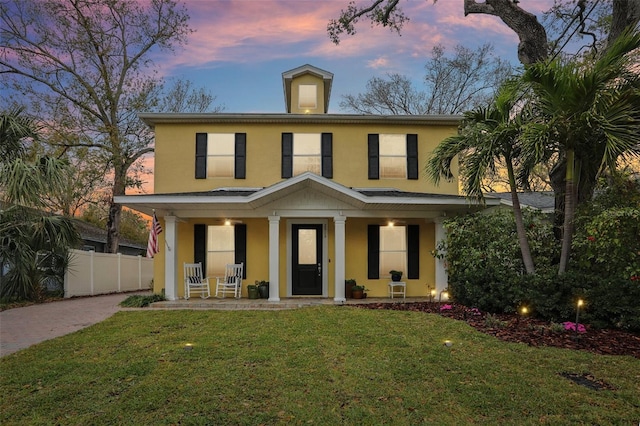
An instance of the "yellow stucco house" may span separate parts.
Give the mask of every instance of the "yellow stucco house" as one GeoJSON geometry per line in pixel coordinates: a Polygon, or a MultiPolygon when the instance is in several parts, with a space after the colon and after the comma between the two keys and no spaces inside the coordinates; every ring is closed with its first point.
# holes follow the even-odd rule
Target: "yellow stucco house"
{"type": "MultiPolygon", "coordinates": [[[[286,114],[239,113],[140,113],[141,119],[155,130],[154,194],[116,197],[116,202],[148,214],[155,211],[163,227],[159,240],[160,252],[155,257],[154,284],[156,293],[164,288],[166,297],[171,301],[183,297],[183,262],[202,262],[208,276],[221,276],[225,263],[244,262],[245,284],[260,280],[270,281],[269,301],[300,296],[330,298],[339,304],[345,300],[345,278],[366,286],[370,297],[387,296],[391,269],[403,271],[407,296],[428,296],[430,287],[441,291],[448,285],[444,264],[430,254],[443,235],[442,218],[476,209],[465,197],[459,195],[457,182],[443,182],[437,187],[427,180],[423,171],[429,155],[440,141],[456,132],[460,116],[392,116],[327,114],[334,74],[310,65],[304,65],[282,74],[286,114]]],[[[248,293],[244,284],[243,297],[248,293]]]]}

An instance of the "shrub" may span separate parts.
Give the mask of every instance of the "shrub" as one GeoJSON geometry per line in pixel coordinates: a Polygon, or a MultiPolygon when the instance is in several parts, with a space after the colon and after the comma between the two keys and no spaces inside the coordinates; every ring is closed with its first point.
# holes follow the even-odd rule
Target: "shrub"
{"type": "Polygon", "coordinates": [[[568,272],[559,276],[555,268],[551,267],[546,270],[539,271],[534,275],[527,275],[520,277],[518,285],[521,289],[524,302],[533,309],[534,315],[545,320],[557,322],[564,321],[575,316],[577,300],[581,298],[586,299],[587,290],[595,284],[593,278],[586,275],[574,272],[568,272]]]}
{"type": "Polygon", "coordinates": [[[434,256],[445,258],[449,275],[449,291],[452,298],[462,304],[475,307],[491,313],[512,312],[523,303],[533,310],[533,315],[550,321],[563,322],[575,317],[577,298],[583,298],[586,303],[581,321],[595,326],[620,328],[632,331],[640,331],[640,210],[640,182],[618,177],[609,177],[593,201],[580,206],[575,222],[576,226],[568,272],[557,276],[559,244],[553,235],[552,226],[542,214],[523,211],[529,242],[536,269],[536,275],[525,275],[512,212],[505,210],[489,213],[480,213],[449,219],[444,224],[448,238],[437,246],[434,256]]]}
{"type": "MultiPolygon", "coordinates": [[[[525,297],[521,279],[524,269],[517,237],[513,212],[506,210],[499,210],[490,214],[479,213],[447,220],[444,225],[447,233],[446,243],[439,245],[437,255],[446,252],[446,261],[448,266],[450,295],[458,302],[490,312],[512,312],[525,297]]],[[[524,217],[534,261],[540,264],[550,263],[557,253],[557,245],[552,236],[552,226],[541,214],[525,210],[524,217]]]]}
{"type": "Polygon", "coordinates": [[[597,327],[606,328],[612,327],[632,331],[640,331],[640,282],[635,280],[616,278],[595,278],[594,284],[587,290],[585,299],[587,302],[585,309],[585,320],[597,327]]]}
{"type": "Polygon", "coordinates": [[[584,271],[589,271],[593,274],[605,278],[615,277],[629,280],[636,276],[640,276],[640,208],[636,207],[613,208],[603,211],[593,216],[584,216],[580,218],[579,225],[573,241],[573,249],[574,267],[584,271]]]}
{"type": "Polygon", "coordinates": [[[472,306],[484,311],[496,313],[513,312],[518,303],[522,298],[519,287],[511,284],[518,281],[518,276],[515,274],[509,274],[492,268],[484,267],[486,268],[462,270],[458,272],[454,277],[450,277],[449,284],[449,292],[453,300],[467,306],[472,306]]]}
{"type": "Polygon", "coordinates": [[[120,306],[125,307],[137,307],[139,308],[148,306],[152,303],[166,300],[164,296],[159,294],[154,294],[152,295],[133,295],[128,297],[120,303],[120,306]]]}

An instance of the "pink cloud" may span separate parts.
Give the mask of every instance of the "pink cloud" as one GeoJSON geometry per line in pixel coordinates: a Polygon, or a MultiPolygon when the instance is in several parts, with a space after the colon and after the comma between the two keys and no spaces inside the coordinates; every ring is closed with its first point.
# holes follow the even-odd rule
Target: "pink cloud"
{"type": "MultiPolygon", "coordinates": [[[[381,26],[373,26],[364,18],[356,25],[356,36],[344,36],[338,47],[330,42],[325,30],[330,19],[338,17],[341,10],[347,7],[348,0],[303,1],[299,0],[229,0],[225,1],[189,1],[187,5],[191,26],[196,32],[190,36],[188,45],[176,50],[176,56],[162,58],[164,73],[183,66],[211,68],[224,63],[255,63],[300,57],[339,58],[381,57],[428,58],[433,47],[439,43],[450,49],[463,38],[513,44],[514,53],[517,45],[517,36],[496,17],[475,14],[464,17],[463,0],[441,0],[434,4],[431,0],[400,2],[400,7],[409,18],[400,36],[381,26]]],[[[554,0],[541,0],[525,5],[534,13],[548,9],[554,0]]],[[[364,61],[380,70],[385,67],[375,59],[368,58],[364,61]]],[[[389,59],[387,64],[398,62],[389,59]]]]}
{"type": "Polygon", "coordinates": [[[317,2],[283,1],[268,0],[258,1],[236,1],[190,2],[187,6],[191,17],[190,25],[196,32],[190,36],[189,42],[174,59],[175,64],[205,65],[214,62],[252,62],[268,60],[300,54],[294,47],[302,43],[330,43],[325,33],[328,19],[339,12],[342,1],[317,2]]]}
{"type": "Polygon", "coordinates": [[[389,59],[383,56],[382,57],[378,57],[367,62],[367,67],[370,68],[376,69],[383,68],[388,68],[389,64],[389,59]]]}
{"type": "Polygon", "coordinates": [[[224,62],[248,63],[304,56],[315,56],[329,58],[364,56],[389,51],[411,57],[427,56],[435,44],[442,42],[443,37],[434,20],[452,14],[462,15],[461,3],[454,8],[451,1],[442,1],[434,5],[429,1],[401,3],[403,9],[410,18],[400,36],[381,26],[372,27],[364,18],[357,24],[355,36],[344,36],[338,47],[330,42],[325,30],[330,19],[338,17],[341,10],[347,6],[348,0],[334,0],[318,2],[274,0],[251,1],[233,0],[227,1],[188,2],[187,7],[191,17],[190,25],[196,32],[190,36],[188,45],[178,50],[175,56],[163,58],[163,67],[172,68],[186,65],[208,67],[224,62]]]}

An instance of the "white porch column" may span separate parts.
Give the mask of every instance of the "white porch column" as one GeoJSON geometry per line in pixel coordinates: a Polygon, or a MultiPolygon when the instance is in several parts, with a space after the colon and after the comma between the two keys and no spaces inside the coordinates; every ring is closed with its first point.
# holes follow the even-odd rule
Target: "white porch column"
{"type": "MultiPolygon", "coordinates": [[[[448,287],[448,274],[445,267],[445,258],[435,258],[435,285],[437,294],[436,298],[439,296],[440,292],[448,287]]],[[[435,243],[436,247],[440,242],[446,238],[446,234],[443,226],[443,222],[444,218],[438,218],[434,220],[435,226],[435,243]]]]}
{"type": "Polygon", "coordinates": [[[334,259],[335,277],[334,302],[339,303],[343,303],[346,301],[345,292],[345,227],[346,217],[334,217],[335,233],[335,252],[334,259]]]}
{"type": "Polygon", "coordinates": [[[178,283],[176,279],[177,261],[177,243],[178,237],[177,218],[174,216],[164,216],[165,226],[164,232],[165,236],[165,246],[160,248],[165,250],[165,296],[167,300],[178,300],[178,283]]]}
{"type": "Polygon", "coordinates": [[[279,228],[280,216],[269,216],[269,296],[268,301],[276,302],[280,302],[279,289],[279,268],[280,264],[279,255],[279,228]]]}

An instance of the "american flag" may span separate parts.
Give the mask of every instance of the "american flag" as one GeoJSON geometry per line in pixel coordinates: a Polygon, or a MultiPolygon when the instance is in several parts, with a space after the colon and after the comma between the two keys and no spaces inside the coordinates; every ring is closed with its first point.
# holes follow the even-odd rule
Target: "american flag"
{"type": "Polygon", "coordinates": [[[147,258],[153,258],[155,254],[159,252],[158,241],[158,235],[162,232],[162,228],[154,211],[153,219],[148,241],[147,254],[147,258]]]}

